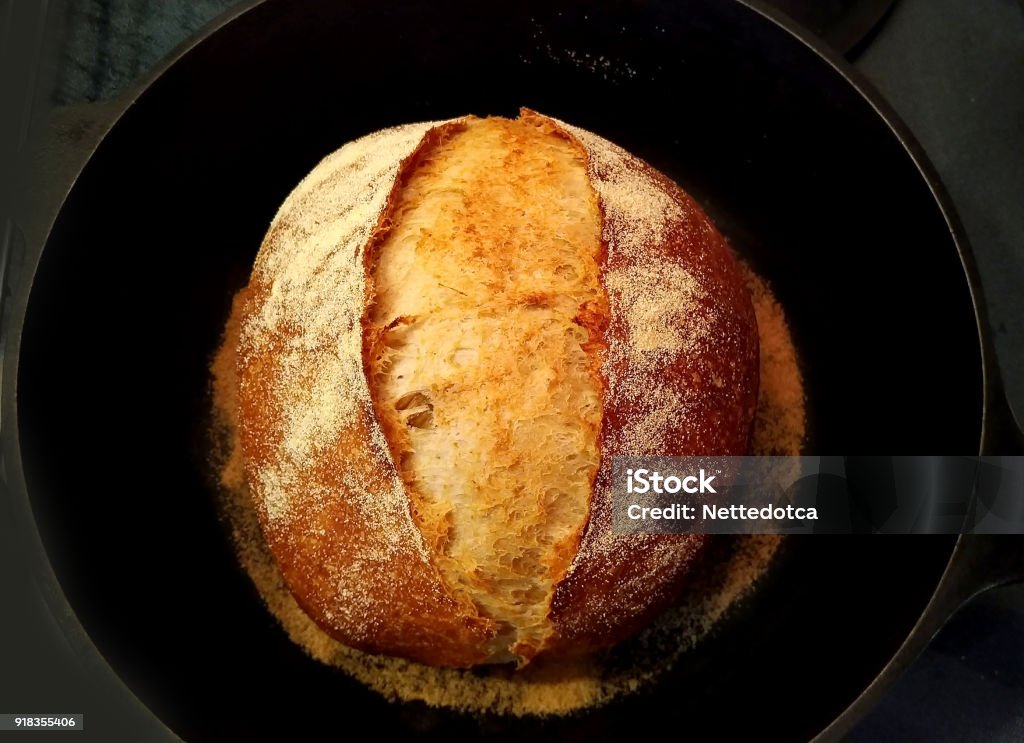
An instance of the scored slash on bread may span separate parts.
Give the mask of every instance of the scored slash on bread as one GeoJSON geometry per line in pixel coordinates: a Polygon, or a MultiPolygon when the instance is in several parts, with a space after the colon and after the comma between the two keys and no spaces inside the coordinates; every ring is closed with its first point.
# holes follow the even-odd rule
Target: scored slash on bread
{"type": "Polygon", "coordinates": [[[742,455],[747,449],[757,396],[758,346],[756,320],[741,274],[723,238],[694,201],[655,169],[595,135],[524,109],[518,120],[467,118],[398,127],[353,141],[321,162],[284,202],[262,244],[246,294],[238,352],[240,433],[247,477],[268,545],[298,603],[323,629],[352,647],[438,665],[465,666],[490,662],[527,662],[538,654],[587,652],[625,638],[673,600],[704,541],[700,536],[611,534],[611,456],[618,455],[742,455]]]}

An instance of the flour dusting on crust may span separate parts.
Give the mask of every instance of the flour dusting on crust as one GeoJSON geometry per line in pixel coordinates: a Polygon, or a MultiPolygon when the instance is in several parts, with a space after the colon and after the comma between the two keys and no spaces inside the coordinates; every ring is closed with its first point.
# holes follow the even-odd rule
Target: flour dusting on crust
{"type": "MultiPolygon", "coordinates": [[[[277,213],[255,263],[252,281],[269,289],[262,304],[242,328],[241,349],[244,354],[278,345],[279,370],[274,392],[281,400],[283,440],[280,453],[255,472],[266,515],[271,526],[287,518],[292,508],[296,483],[309,481],[304,476],[320,452],[336,444],[338,432],[352,425],[357,416],[372,416],[371,398],[361,361],[362,335],[361,320],[365,304],[364,252],[384,210],[403,161],[411,155],[435,123],[428,122],[387,129],[351,142],[323,160],[293,191],[277,213]]],[[[391,539],[422,542],[410,516],[404,488],[396,474],[389,488],[366,508],[405,516],[381,521],[400,525],[391,539]]],[[[369,425],[373,449],[382,459],[391,457],[379,425],[369,425]]],[[[331,493],[315,492],[303,495],[331,498],[331,493]]]]}

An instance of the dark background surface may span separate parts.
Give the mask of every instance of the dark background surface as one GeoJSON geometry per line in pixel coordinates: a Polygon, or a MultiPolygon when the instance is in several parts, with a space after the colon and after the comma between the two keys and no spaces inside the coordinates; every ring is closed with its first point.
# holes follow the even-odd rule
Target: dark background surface
{"type": "MultiPolygon", "coordinates": [[[[900,0],[877,34],[867,42],[856,63],[908,122],[940,173],[959,210],[977,256],[1005,381],[1018,416],[1024,408],[1024,141],[1024,10],[1018,0],[900,0]]],[[[853,741],[1024,741],[1024,590],[1006,587],[981,596],[960,612],[882,703],[853,733],[853,741]]],[[[0,638],[0,712],[85,712],[88,732],[74,740],[159,740],[160,730],[121,688],[101,682],[66,643],[30,578],[15,569],[4,575],[0,616],[5,626],[0,638]]],[[[223,0],[80,0],[62,10],[63,52],[55,73],[52,100],[59,105],[101,101],[125,91],[175,45],[234,3],[223,0]]],[[[5,567],[16,565],[15,536],[6,532],[11,519],[0,509],[0,560],[5,567]]],[[[928,281],[928,276],[915,276],[907,281],[928,281]]]]}

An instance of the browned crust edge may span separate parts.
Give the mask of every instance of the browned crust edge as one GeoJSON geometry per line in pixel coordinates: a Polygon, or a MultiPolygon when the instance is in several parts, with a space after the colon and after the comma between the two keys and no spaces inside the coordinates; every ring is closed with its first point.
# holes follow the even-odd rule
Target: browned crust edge
{"type": "MultiPolygon", "coordinates": [[[[556,632],[543,651],[552,654],[582,654],[613,645],[641,629],[676,600],[694,566],[710,540],[705,535],[611,535],[611,456],[635,452],[618,451],[614,429],[633,425],[630,406],[605,395],[601,439],[601,464],[595,478],[590,511],[579,545],[580,558],[575,561],[567,575],[556,585],[549,616],[556,632]]],[[[629,156],[638,173],[660,185],[682,209],[686,217],[669,224],[662,244],[649,244],[639,259],[673,256],[701,269],[717,308],[705,316],[714,323],[710,334],[723,342],[695,360],[679,354],[662,374],[676,385],[689,384],[695,372],[702,376],[707,401],[686,424],[668,432],[669,446],[657,453],[668,456],[717,455],[743,455],[748,451],[757,403],[759,340],[753,304],[734,253],[700,206],[674,182],[640,158],[629,156]],[[725,383],[713,389],[708,383],[714,374],[722,375],[725,383]]],[[[623,239],[608,220],[604,203],[600,200],[605,239],[602,282],[609,268],[608,254],[622,254],[614,243],[623,239]]],[[[592,184],[599,177],[591,151],[567,130],[565,134],[584,152],[592,184]]],[[[604,344],[630,341],[621,324],[611,323],[604,344]]],[[[541,116],[524,108],[523,114],[541,116]]],[[[610,388],[606,378],[602,389],[610,388]]]]}

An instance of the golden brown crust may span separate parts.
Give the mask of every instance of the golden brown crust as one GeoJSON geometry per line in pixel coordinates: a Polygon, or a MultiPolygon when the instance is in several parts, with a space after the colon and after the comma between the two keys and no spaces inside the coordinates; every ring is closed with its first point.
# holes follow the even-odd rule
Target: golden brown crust
{"type": "Polygon", "coordinates": [[[550,633],[547,610],[555,582],[563,577],[574,555],[586,518],[599,459],[598,442],[601,420],[601,379],[592,361],[603,335],[584,326],[607,325],[607,297],[600,281],[602,254],[600,209],[585,166],[585,154],[549,118],[473,119],[438,142],[405,181],[393,211],[393,228],[372,253],[374,295],[364,325],[364,354],[371,362],[365,369],[376,411],[403,477],[415,519],[445,580],[503,628],[494,646],[494,659],[532,659],[550,633]]]}

